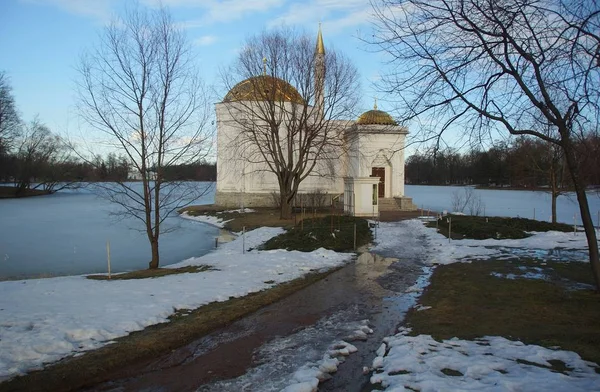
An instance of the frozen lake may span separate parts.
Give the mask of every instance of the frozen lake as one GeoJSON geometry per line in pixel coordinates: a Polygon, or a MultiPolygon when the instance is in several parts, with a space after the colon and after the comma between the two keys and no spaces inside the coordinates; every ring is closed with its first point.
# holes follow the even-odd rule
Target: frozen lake
{"type": "MultiPolygon", "coordinates": [[[[27,277],[39,277],[107,272],[106,242],[110,242],[112,271],[116,272],[147,268],[151,255],[149,243],[140,221],[130,217],[120,220],[110,213],[116,211],[117,206],[98,196],[89,189],[62,191],[52,195],[17,199],[0,199],[0,280],[27,277]]],[[[203,255],[212,249],[218,229],[205,224],[183,219],[174,214],[164,222],[164,228],[176,228],[173,232],[160,235],[161,266],[172,264],[194,256],[203,255]]],[[[214,199],[214,190],[210,192],[194,204],[211,204],[214,199]]],[[[197,184],[203,187],[210,186],[209,182],[197,184]]]]}
{"type": "MultiPolygon", "coordinates": [[[[116,272],[146,268],[150,257],[149,244],[145,233],[140,232],[140,223],[132,218],[119,221],[109,214],[118,207],[97,196],[88,188],[72,191],[62,191],[53,195],[18,199],[0,199],[0,280],[7,279],[106,272],[106,242],[110,241],[112,270],[116,272]]],[[[165,222],[167,227],[177,227],[175,231],[160,236],[161,266],[175,263],[190,257],[203,255],[212,249],[218,229],[201,223],[182,219],[175,214],[165,222]]],[[[485,214],[489,216],[504,216],[533,218],[534,211],[537,220],[550,220],[550,194],[545,192],[498,190],[475,190],[485,206],[485,214]]],[[[420,208],[438,211],[451,210],[452,193],[462,191],[463,187],[406,185],[406,192],[420,208]]],[[[573,194],[558,198],[558,221],[572,224],[574,214],[577,224],[581,224],[578,206],[573,194]]],[[[594,224],[597,224],[600,199],[596,192],[589,192],[588,196],[594,224]]],[[[214,186],[209,193],[194,204],[209,204],[214,202],[214,186]]],[[[206,182],[197,186],[209,186],[206,182]]]]}
{"type": "MultiPolygon", "coordinates": [[[[533,219],[535,210],[535,219],[547,221],[551,220],[551,196],[550,192],[534,191],[497,190],[474,189],[475,194],[481,197],[485,210],[485,215],[492,216],[520,217],[533,219]]],[[[464,187],[454,186],[439,186],[405,185],[405,191],[406,195],[413,198],[413,202],[420,208],[442,212],[443,210],[451,211],[453,193],[463,192],[464,187]]],[[[557,218],[559,222],[573,224],[575,215],[576,224],[581,225],[581,219],[578,205],[574,192],[559,196],[557,203],[557,218]]],[[[600,210],[600,198],[597,192],[590,191],[587,196],[594,225],[598,225],[598,214],[600,210]]]]}

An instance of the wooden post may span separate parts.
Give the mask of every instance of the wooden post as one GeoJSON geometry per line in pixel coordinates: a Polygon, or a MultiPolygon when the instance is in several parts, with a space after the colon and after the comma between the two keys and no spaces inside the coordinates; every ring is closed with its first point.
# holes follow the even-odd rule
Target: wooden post
{"type": "Polygon", "coordinates": [[[215,237],[215,249],[219,248],[218,247],[218,237],[215,237]]]}
{"type": "Polygon", "coordinates": [[[245,254],[245,226],[243,226],[242,236],[243,244],[243,254],[245,254]]]}
{"type": "Polygon", "coordinates": [[[449,217],[448,220],[448,225],[449,223],[448,230],[448,238],[450,243],[451,241],[451,217],[449,217]]]}
{"type": "Polygon", "coordinates": [[[354,223],[354,248],[355,252],[357,248],[356,245],[356,223],[354,223]]]}
{"type": "Polygon", "coordinates": [[[108,273],[108,278],[110,281],[111,277],[111,267],[110,248],[110,243],[107,239],[106,247],[107,251],[107,255],[108,273]]]}

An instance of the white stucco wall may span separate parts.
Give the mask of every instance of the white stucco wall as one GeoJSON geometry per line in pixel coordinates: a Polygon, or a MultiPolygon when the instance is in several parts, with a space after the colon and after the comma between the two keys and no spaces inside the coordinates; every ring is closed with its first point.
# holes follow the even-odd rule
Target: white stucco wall
{"type": "MultiPolygon", "coordinates": [[[[344,177],[364,178],[372,176],[372,167],[385,167],[385,197],[404,197],[404,145],[407,132],[405,128],[397,126],[369,125],[357,125],[352,121],[336,121],[332,124],[340,130],[346,130],[345,139],[339,141],[346,144],[337,151],[330,151],[322,155],[335,158],[320,160],[311,174],[300,184],[299,193],[322,192],[336,195],[344,192],[344,177]]],[[[242,124],[250,124],[252,119],[246,118],[253,110],[248,108],[253,102],[236,103],[216,103],[217,131],[217,194],[270,194],[280,191],[276,176],[271,172],[262,158],[258,157],[258,150],[256,146],[239,137],[242,124]]],[[[285,103],[284,110],[291,110],[292,103],[285,103]]]]}

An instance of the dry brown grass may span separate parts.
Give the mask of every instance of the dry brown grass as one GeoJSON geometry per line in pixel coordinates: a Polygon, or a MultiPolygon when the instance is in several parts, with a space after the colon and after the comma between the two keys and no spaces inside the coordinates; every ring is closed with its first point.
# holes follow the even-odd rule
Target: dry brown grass
{"type": "MultiPolygon", "coordinates": [[[[247,231],[260,227],[282,227],[288,229],[293,227],[303,219],[324,217],[332,214],[331,208],[313,209],[306,208],[304,214],[300,212],[293,214],[292,218],[287,220],[280,219],[280,214],[278,209],[274,208],[252,208],[255,212],[246,213],[230,212],[222,212],[224,208],[218,208],[214,205],[203,205],[199,206],[192,206],[184,208],[180,212],[186,211],[189,215],[196,216],[204,215],[217,216],[226,222],[223,228],[236,232],[241,232],[245,226],[247,231]]],[[[341,215],[343,211],[334,209],[333,214],[341,215]]]]}
{"type": "Polygon", "coordinates": [[[416,334],[429,334],[438,339],[448,339],[454,337],[469,339],[486,336],[502,336],[527,343],[551,347],[556,346],[579,353],[584,358],[600,364],[600,295],[593,289],[573,290],[572,283],[576,282],[593,285],[589,264],[549,262],[545,265],[524,259],[516,261],[479,261],[468,264],[460,263],[437,267],[431,279],[431,283],[419,301],[422,305],[433,307],[425,311],[410,310],[406,320],[416,334]],[[506,279],[492,276],[490,272],[509,273],[519,273],[519,266],[542,268],[550,280],[506,279]]]}
{"type": "Polygon", "coordinates": [[[124,280],[139,279],[154,278],[176,274],[191,273],[196,273],[214,270],[213,266],[205,265],[200,265],[196,266],[189,266],[177,268],[167,268],[149,269],[134,271],[123,273],[113,274],[109,279],[108,275],[88,275],[86,278],[94,280],[124,280]]]}
{"type": "Polygon", "coordinates": [[[39,371],[35,371],[0,384],[0,391],[72,391],[90,387],[107,380],[124,365],[157,357],[189,343],[203,336],[267,305],[277,301],[327,276],[336,270],[331,270],[324,273],[314,273],[257,293],[253,293],[241,298],[235,298],[222,302],[214,302],[187,313],[184,318],[179,313],[172,316],[169,323],[155,325],[125,337],[117,339],[115,343],[87,353],[81,356],[68,358],[39,371]]]}

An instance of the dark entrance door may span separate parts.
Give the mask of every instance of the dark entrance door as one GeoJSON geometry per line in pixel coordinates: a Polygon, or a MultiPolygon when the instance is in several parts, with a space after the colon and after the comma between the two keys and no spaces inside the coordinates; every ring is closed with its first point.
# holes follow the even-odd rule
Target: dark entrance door
{"type": "Polygon", "coordinates": [[[380,181],[378,185],[378,197],[383,198],[385,194],[385,168],[379,167],[373,167],[372,170],[372,177],[379,177],[380,181]]]}

